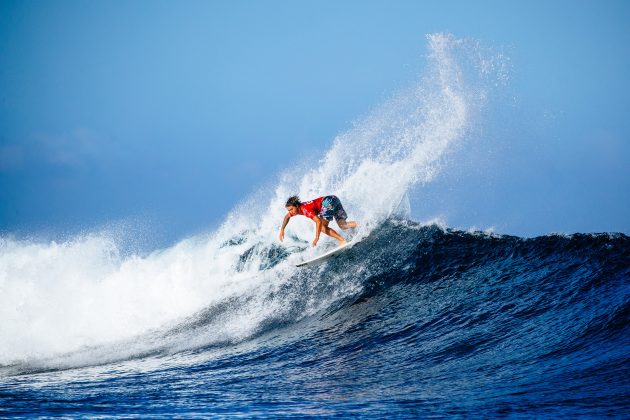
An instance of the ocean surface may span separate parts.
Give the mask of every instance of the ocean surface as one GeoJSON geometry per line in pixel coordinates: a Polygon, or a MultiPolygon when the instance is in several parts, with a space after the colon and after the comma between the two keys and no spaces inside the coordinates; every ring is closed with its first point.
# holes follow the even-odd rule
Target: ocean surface
{"type": "Polygon", "coordinates": [[[441,34],[428,35],[428,66],[417,82],[397,93],[337,137],[319,161],[296,163],[234,208],[219,228],[163,246],[138,247],[128,228],[117,226],[54,239],[8,235],[0,237],[0,417],[113,417],[136,418],[244,417],[487,418],[630,418],[630,238],[622,233],[551,235],[529,238],[449,228],[447,222],[419,222],[412,217],[414,199],[471,147],[494,87],[506,81],[504,57],[480,46],[478,42],[441,34]],[[334,241],[324,238],[312,249],[313,224],[305,218],[293,217],[282,242],[277,238],[286,198],[297,193],[305,200],[328,194],[338,195],[351,219],[360,221],[359,228],[345,233],[355,244],[336,258],[312,268],[295,268],[295,264],[334,247],[334,241]]]}
{"type": "MultiPolygon", "coordinates": [[[[171,328],[128,343],[80,350],[76,353],[43,361],[5,364],[0,370],[0,415],[185,417],[194,416],[326,417],[330,416],[395,417],[561,417],[598,416],[628,417],[630,407],[630,238],[621,234],[546,236],[530,239],[456,231],[399,220],[390,220],[336,259],[314,268],[295,271],[286,283],[263,291],[264,295],[227,296],[171,328]],[[233,317],[242,318],[267,301],[274,308],[279,300],[285,304],[265,316],[245,338],[230,337],[206,344],[195,345],[195,337],[214,335],[233,317]],[[155,343],[153,347],[133,349],[138,340],[155,343]]],[[[250,261],[250,249],[240,254],[243,267],[252,262],[269,271],[291,257],[284,247],[265,249],[265,258],[250,261]]],[[[224,246],[238,247],[238,240],[224,246]]]]}

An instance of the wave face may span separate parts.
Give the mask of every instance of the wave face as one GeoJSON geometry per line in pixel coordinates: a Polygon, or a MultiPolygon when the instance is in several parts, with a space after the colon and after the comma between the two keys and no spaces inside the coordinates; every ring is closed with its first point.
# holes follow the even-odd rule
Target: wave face
{"type": "Polygon", "coordinates": [[[411,221],[408,195],[415,186],[429,183],[446,168],[449,157],[475,128],[491,86],[503,80],[501,57],[490,55],[475,42],[440,34],[429,36],[429,65],[426,74],[413,86],[398,93],[338,137],[319,162],[290,167],[277,181],[234,209],[217,231],[193,237],[147,255],[132,254],[112,232],[96,232],[56,244],[0,238],[0,415],[28,415],[189,417],[194,415],[279,417],[300,416],[424,417],[429,416],[501,417],[522,414],[527,416],[628,415],[629,340],[628,321],[630,253],[629,238],[621,234],[547,236],[531,239],[457,231],[411,221]],[[286,197],[294,193],[306,198],[332,193],[340,196],[352,219],[362,221],[354,236],[356,245],[336,259],[310,269],[296,269],[294,263],[334,245],[324,239],[316,251],[309,247],[313,226],[306,220],[291,220],[284,243],[277,240],[286,197]]]}

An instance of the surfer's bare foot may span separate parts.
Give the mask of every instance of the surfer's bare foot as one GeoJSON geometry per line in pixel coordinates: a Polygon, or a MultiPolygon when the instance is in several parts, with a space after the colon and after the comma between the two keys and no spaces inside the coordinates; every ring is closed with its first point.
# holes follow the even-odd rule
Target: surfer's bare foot
{"type": "Polygon", "coordinates": [[[347,241],[345,240],[340,240],[339,243],[339,245],[343,245],[347,244],[347,241]]]}

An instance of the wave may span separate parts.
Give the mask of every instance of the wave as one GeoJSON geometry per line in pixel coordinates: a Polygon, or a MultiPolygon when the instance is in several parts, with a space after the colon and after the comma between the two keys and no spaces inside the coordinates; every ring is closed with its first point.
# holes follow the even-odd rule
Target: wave
{"type": "Polygon", "coordinates": [[[196,312],[129,339],[41,358],[33,357],[4,365],[5,375],[104,364],[124,360],[228,347],[269,333],[280,334],[286,326],[299,325],[300,331],[320,331],[348,323],[375,323],[369,317],[376,317],[387,327],[379,327],[380,332],[360,337],[362,346],[367,347],[396,336],[396,340],[413,338],[412,348],[422,349],[445,341],[451,343],[439,351],[432,350],[425,355],[436,363],[502,345],[506,357],[523,360],[552,357],[574,352],[583,347],[598,347],[598,340],[625,340],[630,306],[630,238],[622,234],[554,235],[528,239],[508,236],[456,231],[432,225],[426,226],[403,219],[388,219],[342,257],[313,269],[289,270],[287,262],[294,256],[286,247],[275,245],[263,250],[261,243],[243,251],[244,242],[234,240],[223,243],[223,249],[239,249],[235,273],[255,265],[260,282],[243,290],[236,286],[196,312]],[[356,305],[369,306],[369,316],[356,317],[356,305]],[[286,279],[275,279],[279,269],[291,272],[286,279]],[[536,354],[526,356],[527,350],[536,354]]]}

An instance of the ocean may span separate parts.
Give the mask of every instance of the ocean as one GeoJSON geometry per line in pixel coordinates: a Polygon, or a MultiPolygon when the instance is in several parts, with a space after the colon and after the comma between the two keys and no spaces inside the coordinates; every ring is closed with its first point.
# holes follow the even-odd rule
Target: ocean
{"type": "MultiPolygon", "coordinates": [[[[629,415],[630,367],[630,238],[622,234],[554,235],[529,239],[457,231],[400,220],[390,220],[338,258],[317,267],[295,271],[286,282],[258,287],[250,293],[227,296],[176,324],[121,343],[88,347],[60,356],[3,365],[0,369],[0,416],[18,416],[229,417],[479,417],[625,417],[629,415]],[[227,331],[249,321],[256,325],[231,335],[227,331]]],[[[242,253],[241,268],[252,262],[270,273],[290,256],[272,247],[262,252],[266,257],[250,261],[251,252],[242,253]]]]}

